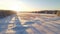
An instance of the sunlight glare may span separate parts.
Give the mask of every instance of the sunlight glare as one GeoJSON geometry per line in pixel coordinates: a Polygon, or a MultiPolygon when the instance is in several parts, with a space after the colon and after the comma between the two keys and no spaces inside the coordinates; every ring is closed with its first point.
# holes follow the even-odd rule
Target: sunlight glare
{"type": "MultiPolygon", "coordinates": [[[[0,9],[9,10],[13,10],[17,12],[19,12],[24,11],[22,12],[26,11],[30,11],[31,9],[31,7],[22,1],[9,1],[5,0],[7,1],[0,1],[0,9]]],[[[32,10],[33,10],[33,9],[32,8],[32,10]]]]}

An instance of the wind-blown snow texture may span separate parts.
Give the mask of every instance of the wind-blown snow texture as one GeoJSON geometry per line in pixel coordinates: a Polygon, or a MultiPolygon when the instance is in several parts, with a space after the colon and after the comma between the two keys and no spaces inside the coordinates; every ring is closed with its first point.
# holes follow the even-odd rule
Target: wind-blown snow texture
{"type": "Polygon", "coordinates": [[[26,14],[14,15],[8,16],[2,19],[0,19],[0,34],[60,34],[60,17],[58,17],[52,14],[51,15],[47,14],[49,15],[45,14],[47,15],[43,14],[44,15],[40,14],[34,14],[28,13],[30,14],[26,14]]]}

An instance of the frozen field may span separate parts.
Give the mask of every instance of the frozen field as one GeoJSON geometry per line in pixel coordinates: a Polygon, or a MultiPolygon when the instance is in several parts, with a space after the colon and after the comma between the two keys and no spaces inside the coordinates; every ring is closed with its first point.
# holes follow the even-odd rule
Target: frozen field
{"type": "Polygon", "coordinates": [[[2,19],[0,19],[0,34],[60,34],[60,17],[55,16],[57,15],[51,14],[42,14],[28,13],[20,13],[16,15],[13,15],[6,17],[2,19]]]}

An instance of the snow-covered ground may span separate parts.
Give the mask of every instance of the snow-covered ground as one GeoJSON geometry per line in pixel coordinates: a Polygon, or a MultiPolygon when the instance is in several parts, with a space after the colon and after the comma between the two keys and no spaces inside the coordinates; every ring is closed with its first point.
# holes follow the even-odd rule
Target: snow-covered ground
{"type": "Polygon", "coordinates": [[[43,14],[29,13],[22,13],[15,15],[16,14],[3,18],[4,19],[0,19],[0,34],[60,34],[60,17],[55,16],[57,15],[51,14],[43,14]]]}

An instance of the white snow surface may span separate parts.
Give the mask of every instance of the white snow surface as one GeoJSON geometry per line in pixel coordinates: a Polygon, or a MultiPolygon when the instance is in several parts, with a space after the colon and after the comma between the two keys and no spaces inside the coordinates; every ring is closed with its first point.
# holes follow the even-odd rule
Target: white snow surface
{"type": "Polygon", "coordinates": [[[8,16],[4,18],[0,19],[0,34],[60,34],[60,17],[57,16],[53,14],[40,14],[26,13],[21,13],[18,15],[14,15],[16,14],[9,16],[8,16]]]}

